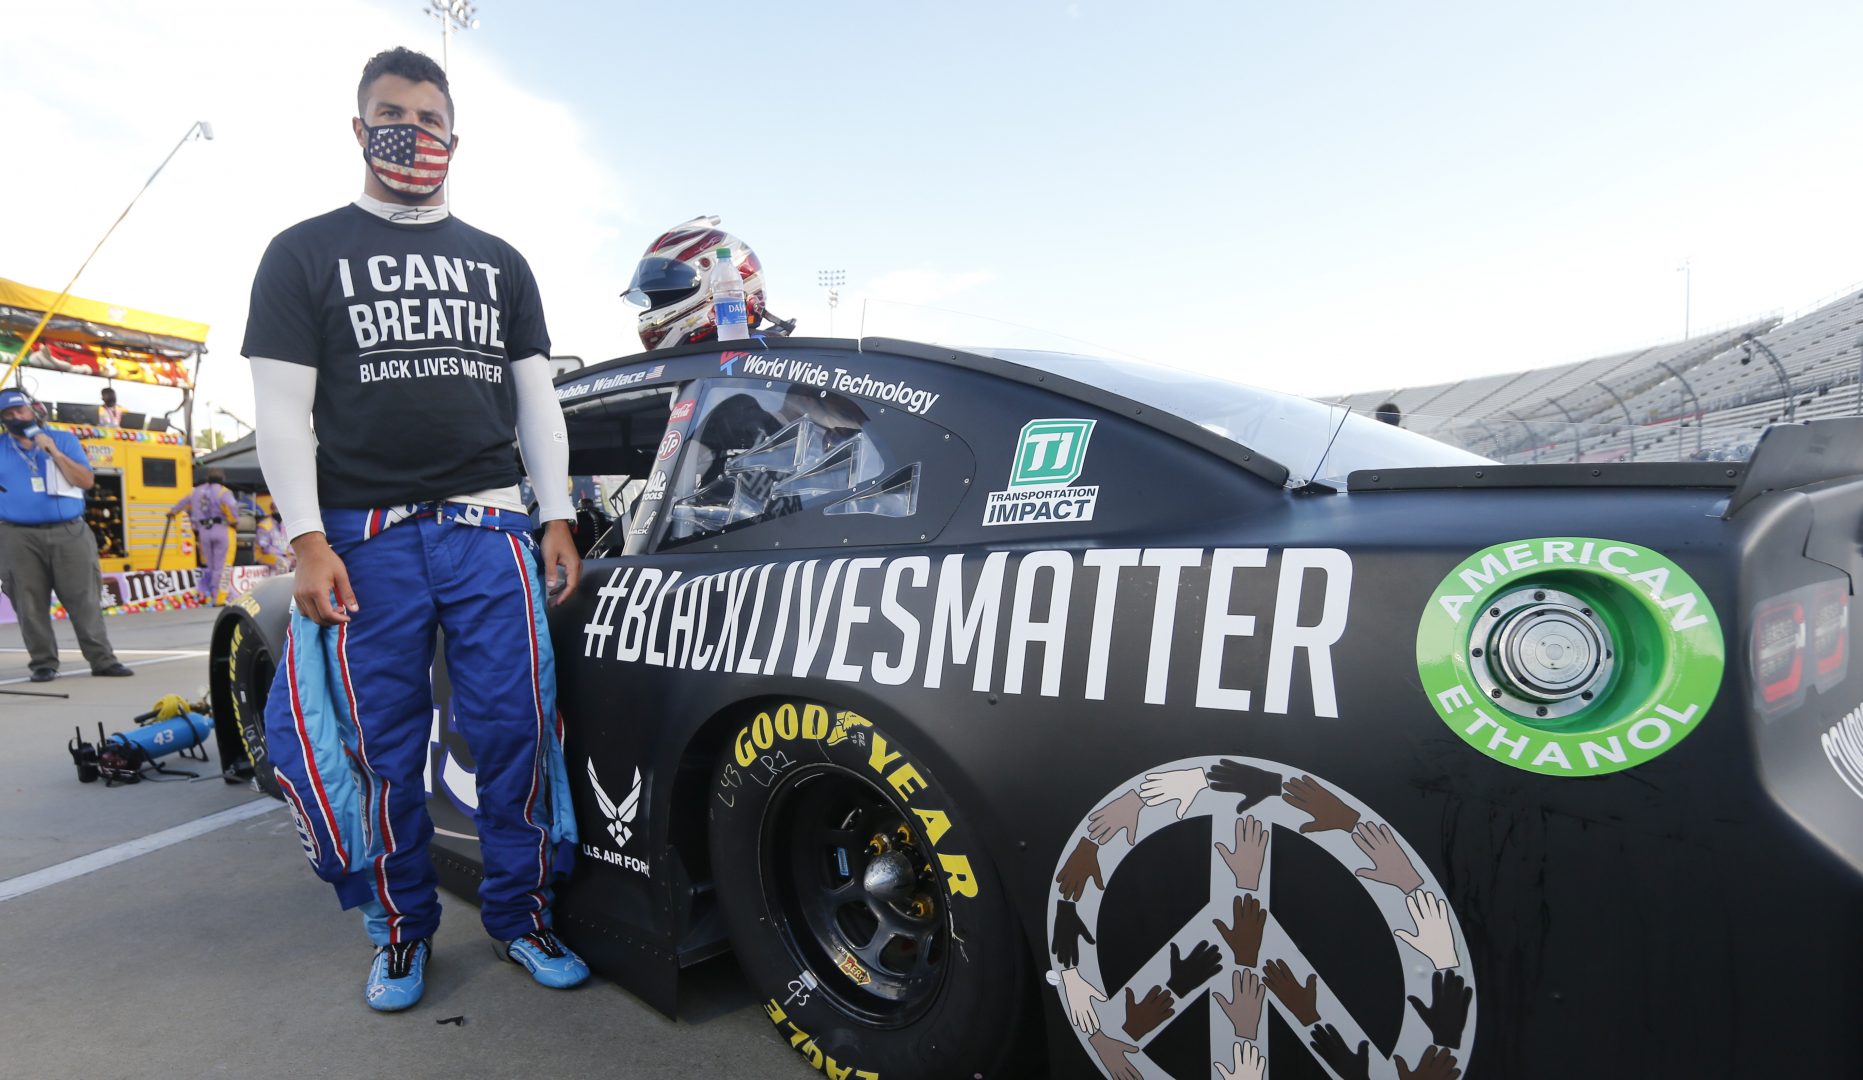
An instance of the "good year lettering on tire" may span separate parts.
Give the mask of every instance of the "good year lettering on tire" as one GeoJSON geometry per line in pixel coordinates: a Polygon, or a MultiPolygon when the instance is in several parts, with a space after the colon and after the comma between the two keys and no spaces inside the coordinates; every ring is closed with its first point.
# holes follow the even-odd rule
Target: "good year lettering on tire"
{"type": "Polygon", "coordinates": [[[978,830],[900,733],[832,704],[796,700],[759,703],[731,729],[707,793],[712,861],[720,904],[739,962],[777,1032],[813,1067],[831,1077],[859,1080],[992,1074],[1012,1051],[1030,995],[1024,945],[1011,915],[1006,893],[980,847],[978,830]]]}

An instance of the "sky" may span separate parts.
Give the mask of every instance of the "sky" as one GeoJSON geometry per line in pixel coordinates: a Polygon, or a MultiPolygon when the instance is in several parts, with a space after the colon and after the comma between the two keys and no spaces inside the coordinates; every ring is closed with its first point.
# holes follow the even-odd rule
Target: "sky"
{"type": "MultiPolygon", "coordinates": [[[[538,276],[557,352],[595,361],[640,350],[633,310],[618,300],[646,243],[691,216],[714,213],[762,259],[771,308],[814,335],[868,333],[967,344],[1049,345],[1119,352],[1282,390],[1324,396],[1532,368],[1640,347],[1773,312],[1799,313],[1863,280],[1863,216],[1854,211],[1863,164],[1853,107],[1863,99],[1863,5],[1836,3],[1216,3],[1025,2],[712,4],[479,0],[479,27],[453,36],[448,56],[461,142],[448,185],[455,213],[522,250],[538,276]],[[847,272],[832,314],[819,271],[847,272]]],[[[0,184],[0,277],[58,290],[193,121],[210,121],[216,138],[184,144],[77,281],[76,294],[211,323],[196,422],[237,434],[253,403],[241,343],[252,271],[272,234],[355,197],[364,171],[349,125],[362,62],[393,44],[440,53],[440,29],[423,0],[0,2],[11,48],[0,81],[12,151],[0,184]]],[[[30,371],[42,397],[95,401],[97,381],[30,371]]],[[[119,386],[127,407],[161,413],[177,404],[174,390],[119,386]]]]}

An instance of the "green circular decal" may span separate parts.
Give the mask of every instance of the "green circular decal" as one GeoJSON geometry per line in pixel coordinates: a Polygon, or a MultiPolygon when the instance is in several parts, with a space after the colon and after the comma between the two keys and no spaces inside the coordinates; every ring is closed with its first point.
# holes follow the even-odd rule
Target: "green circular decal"
{"type": "Polygon", "coordinates": [[[1596,537],[1529,538],[1479,550],[1448,574],[1434,590],[1419,623],[1416,652],[1421,683],[1437,713],[1462,739],[1493,760],[1521,769],[1552,776],[1596,776],[1638,766],[1672,748],[1702,721],[1720,686],[1725,654],[1719,619],[1693,579],[1666,556],[1634,545],[1596,537]]]}

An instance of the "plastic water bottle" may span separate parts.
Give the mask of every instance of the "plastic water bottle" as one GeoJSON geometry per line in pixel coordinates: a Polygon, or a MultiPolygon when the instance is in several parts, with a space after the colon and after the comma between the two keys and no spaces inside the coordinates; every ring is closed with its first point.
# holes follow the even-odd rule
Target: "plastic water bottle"
{"type": "Polygon", "coordinates": [[[721,246],[715,252],[715,257],[710,272],[709,284],[718,341],[745,340],[749,336],[748,329],[746,297],[742,279],[735,266],[729,246],[721,246]]]}

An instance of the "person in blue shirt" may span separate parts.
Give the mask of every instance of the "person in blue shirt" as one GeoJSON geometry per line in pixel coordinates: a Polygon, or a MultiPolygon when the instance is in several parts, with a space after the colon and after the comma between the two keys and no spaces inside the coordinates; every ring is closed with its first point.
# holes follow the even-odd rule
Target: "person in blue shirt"
{"type": "Polygon", "coordinates": [[[0,554],[0,587],[11,601],[28,654],[32,682],[45,682],[57,677],[59,654],[49,611],[54,592],[67,611],[83,655],[95,676],[129,676],[135,673],[118,661],[108,640],[101,610],[101,577],[95,537],[82,518],[85,504],[84,492],[94,485],[94,476],[81,443],[73,434],[41,428],[31,398],[22,389],[0,389],[0,420],[6,430],[0,440],[0,554]]]}

